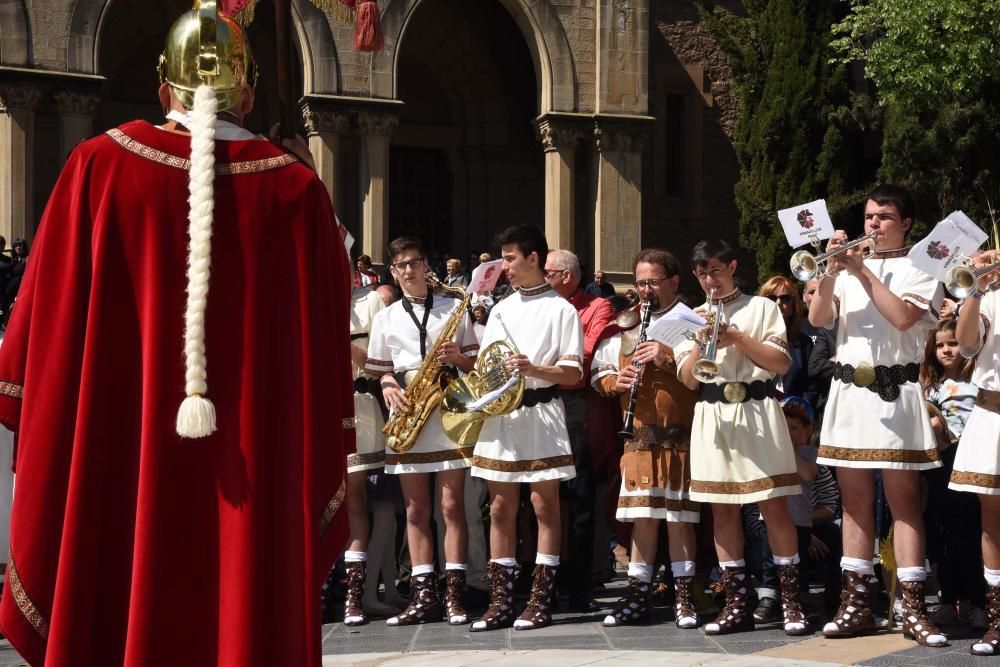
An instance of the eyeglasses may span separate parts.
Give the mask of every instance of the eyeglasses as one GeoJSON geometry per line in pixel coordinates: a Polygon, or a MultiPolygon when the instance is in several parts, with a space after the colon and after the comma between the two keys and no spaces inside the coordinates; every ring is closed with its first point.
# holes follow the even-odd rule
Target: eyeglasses
{"type": "Polygon", "coordinates": [[[551,270],[545,270],[544,275],[545,279],[551,279],[557,275],[562,273],[568,271],[568,269],[553,269],[551,270]]]}
{"type": "Polygon", "coordinates": [[[766,299],[767,298],[774,302],[778,302],[782,304],[789,304],[793,302],[793,298],[791,295],[783,294],[781,295],[767,295],[766,299]]]}
{"type": "Polygon", "coordinates": [[[669,279],[667,278],[661,278],[657,279],[638,280],[634,283],[636,288],[640,289],[646,287],[655,289],[659,287],[662,283],[669,279]]]}
{"type": "Polygon", "coordinates": [[[396,262],[390,265],[398,272],[402,273],[408,268],[415,270],[419,268],[426,259],[422,257],[413,260],[396,262]]]}

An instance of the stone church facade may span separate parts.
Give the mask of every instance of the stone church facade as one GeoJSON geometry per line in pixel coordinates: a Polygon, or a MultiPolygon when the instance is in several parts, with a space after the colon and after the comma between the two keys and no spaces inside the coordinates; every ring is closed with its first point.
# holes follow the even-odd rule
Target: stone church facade
{"type": "MultiPolygon", "coordinates": [[[[531,222],[544,228],[551,246],[574,249],[589,270],[602,269],[616,282],[628,282],[633,255],[644,245],[664,245],[683,259],[693,243],[707,234],[736,239],[736,212],[731,191],[738,171],[730,140],[738,108],[729,92],[730,69],[723,53],[701,26],[694,2],[675,0],[379,0],[386,48],[374,54],[353,51],[351,27],[335,23],[307,0],[292,0],[302,128],[340,216],[358,240],[359,251],[382,261],[387,242],[398,233],[416,233],[435,251],[460,256],[494,250],[492,236],[510,223],[531,222]]],[[[0,0],[0,235],[31,239],[61,166],[76,143],[133,117],[161,123],[155,67],[169,24],[192,3],[181,0],[0,0]]],[[[262,71],[250,128],[262,132],[276,119],[270,0],[261,0],[249,36],[262,71]]]]}

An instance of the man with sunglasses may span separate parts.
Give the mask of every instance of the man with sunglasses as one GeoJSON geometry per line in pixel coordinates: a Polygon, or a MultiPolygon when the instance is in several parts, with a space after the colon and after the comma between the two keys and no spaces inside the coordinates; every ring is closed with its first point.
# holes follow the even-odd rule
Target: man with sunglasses
{"type": "MultiPolygon", "coordinates": [[[[385,473],[399,475],[407,516],[407,537],[412,566],[410,604],[402,613],[387,620],[389,626],[411,625],[441,620],[443,613],[451,625],[465,624],[467,617],[462,600],[464,594],[468,535],[463,499],[466,470],[470,465],[473,447],[458,447],[444,434],[437,407],[424,424],[412,448],[402,453],[386,448],[385,473]],[[435,476],[435,488],[444,522],[444,556],[446,560],[447,590],[443,607],[438,597],[434,561],[434,539],[430,524],[434,501],[430,492],[430,474],[435,476]]],[[[380,378],[383,397],[391,412],[411,406],[404,389],[421,365],[459,303],[457,299],[433,294],[426,281],[429,266],[420,241],[414,237],[399,237],[389,244],[390,269],[405,297],[377,313],[373,319],[365,369],[380,378]]],[[[465,372],[472,370],[479,347],[469,317],[463,316],[454,340],[441,344],[437,361],[465,372]]]]}
{"type": "MultiPolygon", "coordinates": [[[[561,485],[569,512],[562,522],[569,525],[569,543],[579,546],[560,570],[560,587],[569,591],[570,611],[585,613],[599,611],[590,594],[593,558],[592,550],[585,547],[594,542],[596,489],[595,460],[602,452],[598,450],[614,438],[611,418],[600,421],[600,416],[607,415],[607,402],[588,389],[583,377],[579,382],[559,386],[565,407],[567,427],[577,476],[561,485]]],[[[589,369],[598,341],[613,317],[613,308],[608,300],[580,290],[581,272],[579,258],[567,250],[555,249],[548,252],[544,272],[546,282],[575,308],[580,318],[584,339],[583,369],[589,369]]]]}
{"type": "MultiPolygon", "coordinates": [[[[638,343],[640,319],[635,309],[623,312],[616,321],[620,332],[601,342],[591,364],[591,381],[596,390],[605,396],[618,398],[622,410],[627,408],[633,386],[638,383],[634,413],[634,438],[625,442],[621,463],[622,477],[616,519],[633,524],[627,590],[613,612],[604,619],[604,626],[621,626],[648,621],[651,611],[651,583],[656,565],[656,553],[661,521],[667,521],[669,554],[675,589],[675,624],[682,628],[694,628],[698,624],[693,595],[692,579],[695,573],[695,526],[700,520],[699,505],[689,498],[690,472],[688,461],[690,446],[690,431],[696,395],[677,379],[673,349],[654,340],[638,343]]],[[[651,307],[650,325],[664,317],[677,305],[680,267],[675,257],[665,250],[650,248],[640,252],[634,262],[635,284],[641,299],[651,307]]]]}

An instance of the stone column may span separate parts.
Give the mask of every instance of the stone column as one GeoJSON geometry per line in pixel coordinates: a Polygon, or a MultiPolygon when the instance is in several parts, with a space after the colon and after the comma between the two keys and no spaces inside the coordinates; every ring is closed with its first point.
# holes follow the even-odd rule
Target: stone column
{"type": "Polygon", "coordinates": [[[69,154],[75,146],[93,135],[94,121],[100,99],[97,95],[76,92],[64,91],[54,95],[60,118],[61,129],[60,140],[60,158],[63,164],[66,160],[69,154]]]}
{"type": "Polygon", "coordinates": [[[643,153],[648,137],[648,117],[635,117],[629,120],[598,118],[594,125],[594,144],[597,154],[597,184],[594,231],[594,244],[595,270],[603,270],[613,282],[623,284],[631,282],[631,261],[642,246],[642,175],[643,153]]]}
{"type": "Polygon", "coordinates": [[[584,134],[581,128],[544,115],[536,121],[536,128],[545,153],[545,234],[549,247],[553,248],[574,249],[575,197],[574,189],[576,149],[577,142],[584,134]]]}
{"type": "Polygon", "coordinates": [[[344,210],[344,198],[347,194],[343,186],[341,150],[341,137],[351,133],[350,117],[345,113],[323,108],[315,102],[308,101],[303,104],[302,111],[310,149],[315,163],[317,172],[327,189],[335,208],[338,212],[344,210]]]}
{"type": "Polygon", "coordinates": [[[360,141],[359,187],[362,200],[362,234],[361,243],[363,252],[378,261],[385,256],[385,247],[389,241],[388,192],[388,170],[390,135],[399,122],[398,114],[389,112],[371,111],[362,111],[357,114],[357,119],[360,141]]]}
{"type": "Polygon", "coordinates": [[[10,244],[14,238],[30,239],[33,235],[35,225],[33,199],[33,161],[32,157],[35,110],[41,98],[40,89],[30,85],[0,86],[0,232],[10,244]]]}

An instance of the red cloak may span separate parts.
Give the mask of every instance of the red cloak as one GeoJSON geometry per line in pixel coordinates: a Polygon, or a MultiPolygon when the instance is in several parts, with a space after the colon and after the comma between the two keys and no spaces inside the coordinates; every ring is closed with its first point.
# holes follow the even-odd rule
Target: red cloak
{"type": "Polygon", "coordinates": [[[353,401],[349,349],[349,266],[328,195],[315,173],[265,140],[216,143],[215,217],[206,326],[208,393],[218,413],[218,432],[203,439],[182,439],[175,433],[176,410],[184,397],[183,316],[185,309],[189,138],[136,121],[85,142],[72,153],[47,206],[0,356],[0,422],[18,433],[10,556],[0,612],[0,625],[11,643],[33,665],[320,665],[321,659],[320,586],[346,538],[345,455],[353,451],[353,401]]]}

